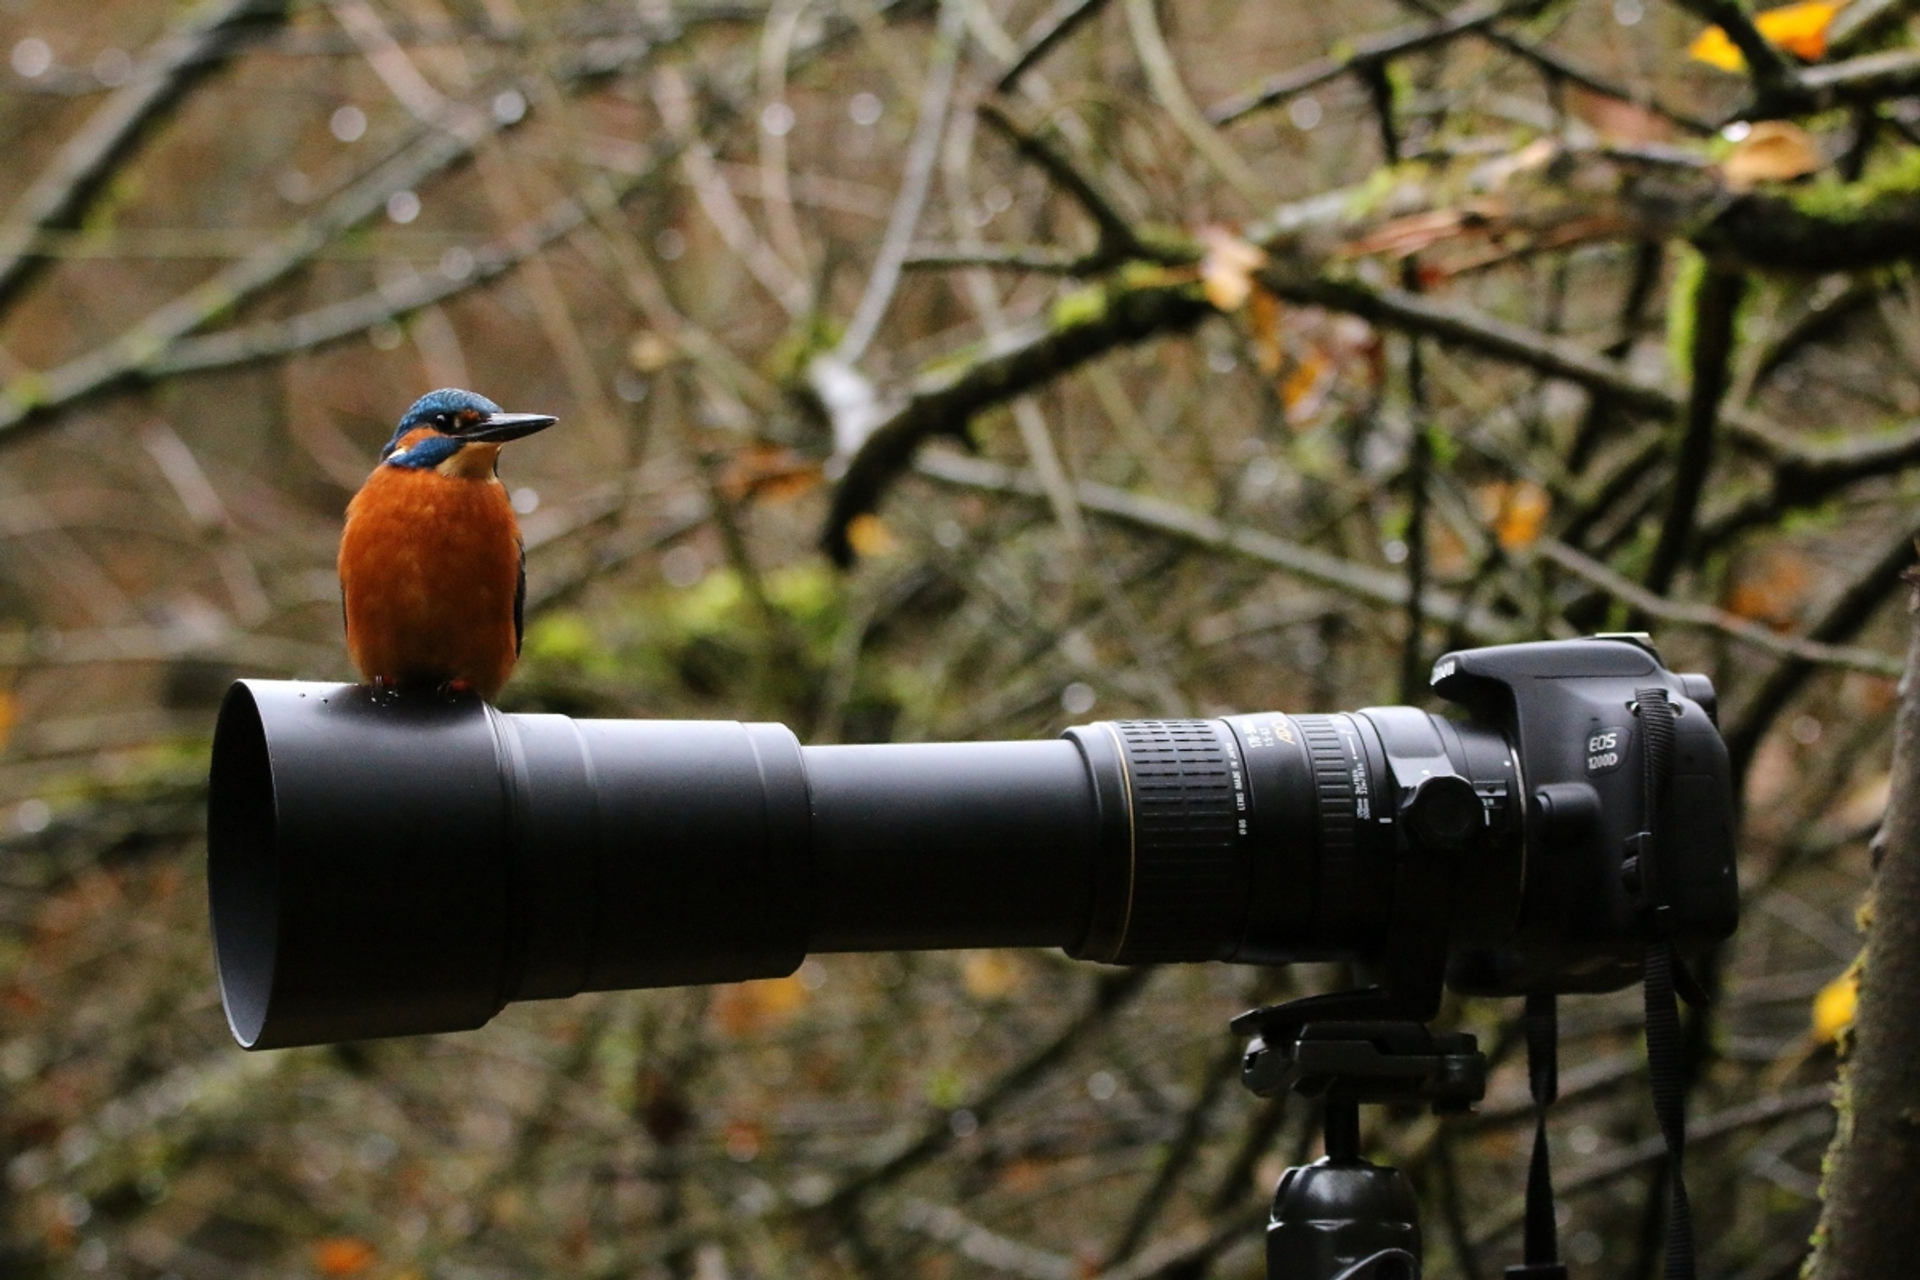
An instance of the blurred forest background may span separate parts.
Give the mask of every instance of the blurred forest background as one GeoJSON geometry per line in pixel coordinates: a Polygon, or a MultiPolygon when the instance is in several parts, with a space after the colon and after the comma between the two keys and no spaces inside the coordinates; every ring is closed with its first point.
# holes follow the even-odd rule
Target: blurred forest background
{"type": "MultiPolygon", "coordinates": [[[[530,549],[527,655],[502,704],[582,715],[778,718],[812,742],[1040,736],[1089,718],[1423,703],[1426,668],[1447,647],[1638,626],[1717,683],[1744,799],[1744,927],[1709,971],[1720,1001],[1689,1024],[1693,1195],[1709,1277],[1792,1276],[1817,1214],[1835,1022],[1812,1014],[1859,946],[1853,920],[1884,795],[1904,569],[1920,519],[1920,48],[1907,0],[1798,4],[1751,21],[1732,0],[631,0],[0,1],[0,733],[0,1275],[245,1276],[1192,1280],[1260,1275],[1260,1225],[1279,1168],[1314,1153],[1312,1109],[1245,1095],[1226,1019],[1258,1000],[1332,985],[1336,971],[1102,970],[1038,952],[816,957],[785,981],[518,1005],[474,1034],[247,1056],[228,1039],[213,979],[203,900],[202,789],[213,706],[236,675],[346,678],[333,559],[342,509],[406,404],[448,383],[563,421],[503,460],[530,549]]],[[[1656,1273],[1662,1166],[1632,994],[1567,1000],[1555,1142],[1566,1249],[1581,1275],[1656,1273]]],[[[1495,1079],[1478,1119],[1370,1115],[1366,1143],[1417,1178],[1436,1276],[1486,1278],[1516,1260],[1529,1114],[1516,1005],[1456,1001],[1445,1015],[1494,1047],[1495,1079]]]]}

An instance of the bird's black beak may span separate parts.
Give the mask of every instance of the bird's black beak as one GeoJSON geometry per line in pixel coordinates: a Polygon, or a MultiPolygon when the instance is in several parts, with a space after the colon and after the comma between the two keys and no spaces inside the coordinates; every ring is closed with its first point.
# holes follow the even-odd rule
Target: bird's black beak
{"type": "Polygon", "coordinates": [[[548,415],[494,412],[458,432],[458,436],[461,440],[497,443],[520,438],[540,431],[555,424],[558,418],[548,415]]]}

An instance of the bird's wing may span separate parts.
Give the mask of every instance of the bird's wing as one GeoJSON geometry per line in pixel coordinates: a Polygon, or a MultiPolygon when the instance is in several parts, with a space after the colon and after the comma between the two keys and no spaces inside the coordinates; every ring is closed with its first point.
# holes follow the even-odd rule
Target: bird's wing
{"type": "Polygon", "coordinates": [[[515,638],[515,653],[516,657],[520,654],[524,632],[524,611],[526,591],[526,580],[524,543],[517,540],[519,559],[513,611],[515,638]]]}

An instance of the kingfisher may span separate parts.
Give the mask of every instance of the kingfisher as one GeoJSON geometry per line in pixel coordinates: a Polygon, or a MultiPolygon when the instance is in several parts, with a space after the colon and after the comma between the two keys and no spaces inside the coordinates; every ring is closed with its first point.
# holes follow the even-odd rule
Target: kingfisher
{"type": "Polygon", "coordinates": [[[558,420],[551,415],[504,412],[491,400],[470,391],[445,387],[422,396],[401,418],[376,467],[349,505],[338,557],[348,651],[363,676],[379,689],[424,688],[474,692],[491,702],[508,679],[519,654],[524,624],[524,548],[511,502],[496,473],[502,444],[548,428],[558,420]]]}

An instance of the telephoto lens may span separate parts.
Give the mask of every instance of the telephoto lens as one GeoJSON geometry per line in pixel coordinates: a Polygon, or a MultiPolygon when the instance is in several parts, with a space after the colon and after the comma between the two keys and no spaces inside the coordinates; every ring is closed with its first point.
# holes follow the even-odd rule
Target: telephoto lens
{"type": "Polygon", "coordinates": [[[1635,734],[1616,728],[1618,765],[1576,777],[1589,724],[1629,718],[1637,694],[1696,709],[1680,722],[1692,861],[1654,879],[1683,891],[1664,916],[1689,935],[1725,936],[1733,903],[1724,750],[1700,707],[1712,704],[1704,679],[1667,673],[1644,647],[1612,639],[1465,650],[1436,666],[1436,689],[1474,712],[1464,721],[1397,706],[1346,713],[1095,722],[1050,741],[804,746],[780,724],[582,719],[500,712],[470,695],[397,694],[348,685],[243,680],[228,691],[216,729],[210,786],[209,887],[217,965],[231,1029],[244,1046],[260,1048],[477,1028],[508,1003],[600,990],[721,982],[790,974],[808,953],[1033,946],[1114,964],[1215,960],[1263,964],[1380,957],[1392,931],[1433,930],[1467,990],[1602,989],[1632,980],[1645,945],[1621,871],[1623,838],[1642,823],[1635,734]]]}
{"type": "Polygon", "coordinates": [[[1512,755],[1495,732],[1401,708],[1358,714],[1093,723],[1052,741],[802,747],[784,726],[727,722],[599,721],[501,713],[472,697],[398,697],[357,686],[245,680],[232,688],[220,713],[212,767],[209,884],[220,981],[234,1035],[255,1048],[478,1027],[508,1002],[587,991],[728,981],[789,974],[809,952],[1044,946],[1115,964],[1226,959],[1268,963],[1363,954],[1378,947],[1389,904],[1400,814],[1444,842],[1485,844],[1489,884],[1515,879],[1492,865],[1512,855],[1512,755]],[[1423,763],[1424,775],[1401,785],[1387,771],[1388,740],[1423,763]]]}

